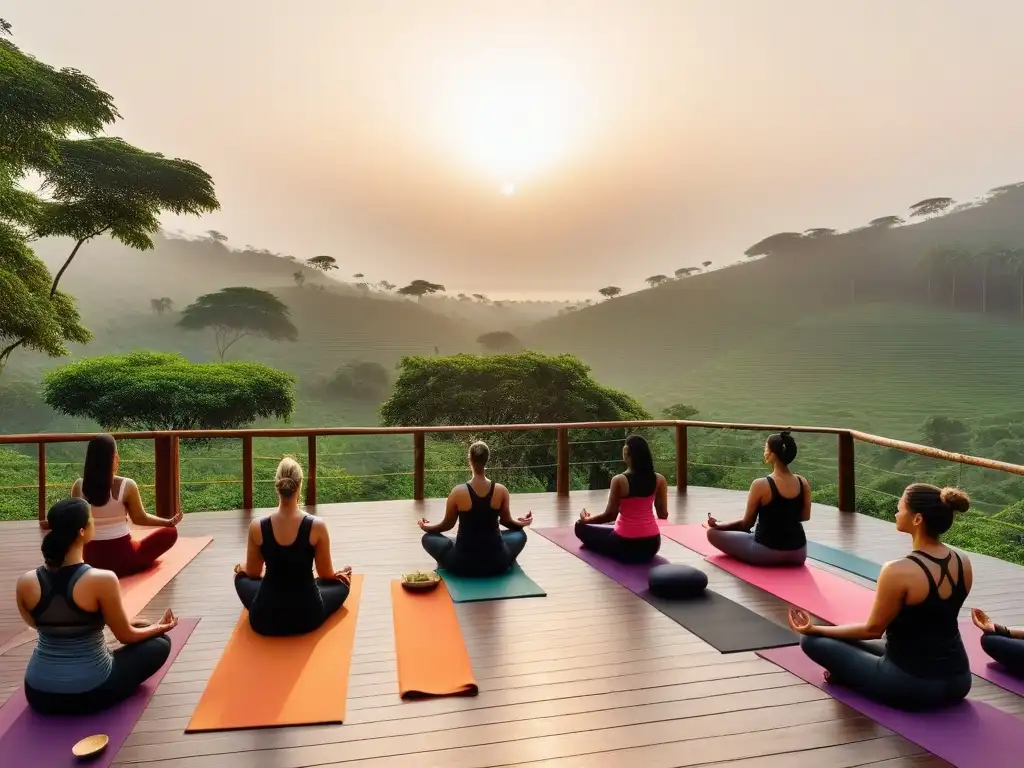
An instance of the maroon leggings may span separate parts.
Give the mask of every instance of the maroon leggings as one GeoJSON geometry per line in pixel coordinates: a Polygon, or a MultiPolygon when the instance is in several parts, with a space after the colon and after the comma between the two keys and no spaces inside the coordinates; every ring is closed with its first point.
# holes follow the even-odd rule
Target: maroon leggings
{"type": "Polygon", "coordinates": [[[151,567],[158,558],[169,550],[176,543],[178,536],[177,528],[172,527],[155,529],[150,535],[138,540],[134,539],[129,535],[107,540],[92,540],[85,546],[84,557],[86,563],[96,568],[112,571],[120,577],[138,573],[151,567]]]}

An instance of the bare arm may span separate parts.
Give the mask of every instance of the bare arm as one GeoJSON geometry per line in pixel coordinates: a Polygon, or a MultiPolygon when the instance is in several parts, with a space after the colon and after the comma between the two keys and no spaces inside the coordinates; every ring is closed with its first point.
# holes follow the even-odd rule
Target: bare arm
{"type": "Polygon", "coordinates": [[[326,523],[320,519],[316,519],[313,524],[316,540],[314,547],[315,552],[314,560],[317,576],[324,579],[334,579],[336,574],[332,561],[330,535],[326,523]]]}
{"type": "Polygon", "coordinates": [[[506,529],[513,530],[522,530],[532,522],[532,512],[530,512],[524,517],[516,519],[512,517],[510,506],[510,494],[506,488],[500,484],[496,486],[496,492],[501,495],[501,505],[499,511],[499,521],[506,529]]]}
{"type": "Polygon", "coordinates": [[[16,586],[16,600],[18,609],[21,616],[26,625],[30,627],[35,628],[34,618],[32,617],[31,612],[26,603],[31,597],[35,598],[34,602],[38,602],[40,592],[38,584],[38,580],[34,572],[24,574],[19,579],[16,586]]]}
{"type": "Polygon", "coordinates": [[[881,638],[889,625],[899,612],[905,601],[906,589],[893,563],[887,563],[881,570],[870,615],[865,623],[836,626],[812,626],[807,633],[844,640],[873,640],[881,638]]]}
{"type": "Polygon", "coordinates": [[[247,545],[245,565],[240,571],[250,578],[260,578],[262,574],[264,565],[264,561],[260,547],[261,541],[257,540],[257,536],[260,532],[260,523],[257,519],[250,524],[247,540],[247,545]]]}
{"type": "Polygon", "coordinates": [[[123,493],[123,499],[130,519],[136,526],[151,527],[174,527],[181,519],[182,515],[180,511],[172,519],[164,519],[147,513],[144,506],[137,483],[125,477],[122,482],[126,484],[123,493]]]}
{"type": "Polygon", "coordinates": [[[82,480],[78,478],[74,483],[71,490],[71,496],[75,498],[82,498],[82,480]]]}
{"type": "Polygon", "coordinates": [[[446,503],[445,514],[441,522],[436,524],[430,524],[425,521],[421,521],[420,525],[421,529],[428,533],[442,533],[452,529],[456,524],[458,517],[458,508],[456,500],[458,489],[455,489],[450,493],[446,503]]]}
{"type": "Polygon", "coordinates": [[[120,590],[118,578],[112,572],[93,570],[87,577],[92,581],[99,607],[105,621],[118,641],[125,645],[136,643],[164,634],[174,626],[172,622],[162,622],[144,627],[133,626],[126,614],[120,590]]]}
{"type": "Polygon", "coordinates": [[[798,476],[803,486],[803,507],[801,520],[805,522],[810,520],[811,516],[812,501],[811,496],[811,490],[809,482],[803,476],[798,476]]]}
{"type": "MultiPolygon", "coordinates": [[[[762,477],[752,482],[749,490],[744,515],[741,519],[728,523],[716,523],[712,527],[725,531],[742,531],[749,532],[754,526],[756,522],[758,511],[762,504],[764,486],[766,482],[762,477]]],[[[714,519],[709,516],[709,521],[714,519]]]]}
{"type": "Polygon", "coordinates": [[[658,475],[655,497],[655,510],[658,518],[664,520],[668,520],[668,486],[663,476],[658,475]]]}

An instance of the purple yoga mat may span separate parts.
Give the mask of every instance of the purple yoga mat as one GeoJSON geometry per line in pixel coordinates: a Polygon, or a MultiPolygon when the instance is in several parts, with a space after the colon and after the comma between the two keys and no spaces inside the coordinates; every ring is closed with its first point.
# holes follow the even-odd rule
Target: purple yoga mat
{"type": "Polygon", "coordinates": [[[757,651],[758,655],[821,689],[835,699],[959,768],[1013,768],[1021,766],[1024,753],[1024,732],[1021,719],[982,702],[969,700],[940,711],[925,713],[908,713],[876,703],[846,688],[825,684],[823,677],[823,669],[806,656],[799,646],[757,651]]]}
{"type": "Polygon", "coordinates": [[[42,768],[77,768],[83,764],[93,768],[107,768],[131,732],[159,684],[198,623],[199,619],[180,619],[178,626],[168,634],[172,642],[171,654],[162,668],[138,689],[133,696],[113,708],[98,714],[74,717],[50,717],[37,714],[28,707],[23,688],[19,688],[0,710],[0,768],[31,766],[42,768]],[[109,742],[103,753],[85,764],[72,755],[72,747],[82,738],[103,733],[109,737],[109,742]]]}
{"type": "Polygon", "coordinates": [[[575,555],[600,572],[637,594],[647,591],[649,586],[648,581],[649,573],[652,567],[669,562],[659,555],[651,563],[641,564],[623,564],[583,548],[580,541],[576,538],[573,527],[537,529],[535,532],[575,555]]]}

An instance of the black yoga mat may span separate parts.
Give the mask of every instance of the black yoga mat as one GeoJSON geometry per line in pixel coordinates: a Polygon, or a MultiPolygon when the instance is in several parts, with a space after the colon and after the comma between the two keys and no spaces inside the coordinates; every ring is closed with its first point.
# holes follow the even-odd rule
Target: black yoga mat
{"type": "Polygon", "coordinates": [[[722,653],[753,651],[797,645],[800,638],[787,627],[783,627],[737,603],[713,591],[705,590],[700,596],[683,600],[669,600],[655,596],[647,590],[636,593],[650,604],[685,628],[722,653]]]}

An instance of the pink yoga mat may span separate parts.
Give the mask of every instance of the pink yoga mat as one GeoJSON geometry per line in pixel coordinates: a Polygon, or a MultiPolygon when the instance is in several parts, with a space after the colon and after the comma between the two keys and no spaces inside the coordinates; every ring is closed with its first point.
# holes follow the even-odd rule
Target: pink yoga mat
{"type": "Polygon", "coordinates": [[[835,699],[959,768],[1018,768],[1024,759],[1024,731],[1018,718],[982,702],[967,700],[956,706],[930,713],[908,713],[879,704],[843,687],[825,684],[823,677],[823,669],[812,661],[797,646],[758,651],[758,655],[824,691],[835,699]]]}
{"type": "Polygon", "coordinates": [[[719,550],[712,546],[707,539],[707,529],[700,525],[665,524],[661,528],[662,535],[705,557],[721,554],[719,550]]]}
{"type": "Polygon", "coordinates": [[[136,691],[134,695],[117,706],[98,714],[74,717],[57,717],[38,715],[28,707],[23,688],[16,691],[0,710],[0,767],[75,768],[81,765],[88,765],[92,768],[108,768],[131,732],[159,684],[198,623],[199,619],[180,619],[178,626],[168,634],[172,644],[171,654],[162,668],[136,691]],[[83,764],[72,755],[72,747],[83,738],[103,733],[110,738],[104,753],[83,764]]]}

